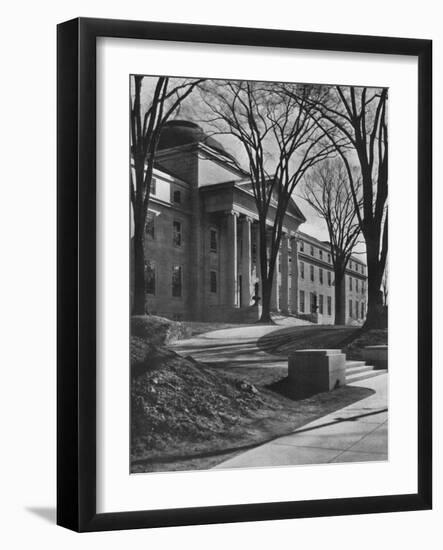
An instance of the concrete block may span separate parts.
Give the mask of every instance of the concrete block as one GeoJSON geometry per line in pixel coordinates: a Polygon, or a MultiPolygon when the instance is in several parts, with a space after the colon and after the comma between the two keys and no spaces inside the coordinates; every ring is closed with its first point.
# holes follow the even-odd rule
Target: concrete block
{"type": "Polygon", "coordinates": [[[345,355],[338,349],[308,349],[296,351],[288,357],[288,381],[295,398],[304,398],[319,393],[332,390],[333,389],[345,385],[346,381],[345,366],[345,355]]]}
{"type": "Polygon", "coordinates": [[[362,358],[370,365],[374,366],[375,369],[388,369],[388,345],[374,345],[372,346],[366,346],[362,351],[362,358]]]}

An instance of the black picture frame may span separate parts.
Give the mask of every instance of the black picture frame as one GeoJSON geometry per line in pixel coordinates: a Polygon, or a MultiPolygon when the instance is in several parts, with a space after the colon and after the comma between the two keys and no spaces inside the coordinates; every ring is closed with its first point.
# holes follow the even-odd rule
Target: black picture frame
{"type": "Polygon", "coordinates": [[[242,28],[101,19],[78,18],[58,25],[57,164],[58,195],[57,208],[58,252],[57,399],[57,524],[78,531],[93,531],[340,515],[430,509],[432,505],[432,268],[431,202],[432,152],[432,42],[428,40],[242,28]],[[96,513],[96,251],[96,41],[97,37],[131,38],[218,44],[260,46],[329,51],[407,55],[418,58],[418,384],[418,490],[416,494],[269,503],[110,513],[96,513]]]}

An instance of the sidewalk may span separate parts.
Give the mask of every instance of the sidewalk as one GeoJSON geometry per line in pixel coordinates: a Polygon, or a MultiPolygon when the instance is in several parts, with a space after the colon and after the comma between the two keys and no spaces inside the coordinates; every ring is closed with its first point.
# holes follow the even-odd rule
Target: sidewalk
{"type": "Polygon", "coordinates": [[[279,330],[287,325],[280,324],[278,325],[256,325],[211,331],[186,340],[180,340],[169,345],[175,352],[183,356],[191,355],[196,360],[201,362],[220,366],[227,364],[237,367],[249,367],[258,364],[263,367],[287,366],[287,358],[270,354],[260,349],[257,345],[258,338],[279,330]]]}
{"type": "Polygon", "coordinates": [[[304,426],[288,436],[284,436],[238,455],[217,465],[217,469],[260,467],[311,464],[351,462],[384,461],[388,460],[388,423],[387,400],[387,373],[377,377],[352,384],[356,386],[362,386],[373,389],[376,393],[369,397],[319,419],[304,426]]]}

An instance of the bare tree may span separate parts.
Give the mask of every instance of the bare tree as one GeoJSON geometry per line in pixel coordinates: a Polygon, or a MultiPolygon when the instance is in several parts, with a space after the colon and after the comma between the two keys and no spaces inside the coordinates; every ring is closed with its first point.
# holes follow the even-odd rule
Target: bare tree
{"type": "Polygon", "coordinates": [[[144,75],[132,75],[131,80],[130,107],[131,151],[130,188],[131,203],[133,209],[134,231],[133,242],[134,274],[133,315],[145,314],[146,310],[145,287],[145,256],[144,249],[145,227],[150,197],[151,185],[157,147],[162,129],[167,121],[175,115],[182,103],[203,80],[171,79],[167,77],[158,77],[146,103],[141,100],[144,75]]]}
{"type": "MultiPolygon", "coordinates": [[[[388,245],[388,218],[387,207],[388,185],[388,136],[387,113],[388,91],[384,89],[357,87],[336,86],[330,88],[329,94],[324,94],[316,104],[316,110],[310,110],[319,127],[333,144],[344,163],[349,179],[351,193],[360,226],[366,243],[368,275],[368,306],[365,327],[370,328],[379,327],[383,322],[380,314],[381,296],[381,285],[387,257],[388,245]],[[357,190],[358,183],[355,178],[353,167],[355,163],[359,164],[362,186],[362,203],[359,202],[357,190]]],[[[309,101],[310,107],[314,106],[314,101],[309,101]]]]}
{"type": "MultiPolygon", "coordinates": [[[[317,94],[317,90],[307,86],[298,86],[296,100],[273,86],[266,83],[243,81],[220,81],[203,86],[202,97],[212,114],[208,121],[215,129],[216,133],[223,133],[235,136],[242,145],[247,159],[249,175],[258,215],[260,241],[258,245],[262,291],[262,307],[261,322],[268,322],[272,319],[270,313],[272,288],[279,248],[281,241],[284,218],[294,190],[305,174],[317,163],[325,159],[333,149],[318,129],[310,114],[312,108],[306,99],[319,100],[311,94],[317,94]],[[268,230],[269,220],[271,224],[268,230]]],[[[237,167],[242,168],[236,160],[237,167]]]]}
{"type": "MultiPolygon", "coordinates": [[[[342,161],[337,158],[333,160],[327,160],[317,166],[305,180],[304,189],[302,196],[325,222],[327,226],[330,243],[331,255],[334,271],[335,319],[335,325],[341,325],[346,323],[346,310],[344,286],[346,266],[357,243],[361,230],[353,200],[348,176],[342,161]]],[[[354,178],[359,206],[361,202],[361,188],[360,179],[354,178]]]]}
{"type": "Polygon", "coordinates": [[[388,306],[388,281],[389,277],[388,270],[388,265],[386,264],[385,270],[383,275],[382,282],[383,303],[384,306],[388,306]]]}

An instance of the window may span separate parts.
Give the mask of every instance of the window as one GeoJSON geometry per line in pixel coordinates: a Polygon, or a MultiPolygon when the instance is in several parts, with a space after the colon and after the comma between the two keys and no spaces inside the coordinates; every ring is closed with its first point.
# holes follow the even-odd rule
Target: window
{"type": "Polygon", "coordinates": [[[150,192],[151,195],[156,195],[156,192],[157,182],[156,178],[152,177],[151,179],[150,192]]]}
{"type": "Polygon", "coordinates": [[[359,307],[358,301],[355,301],[355,316],[357,320],[359,316],[359,310],[358,305],[359,307]]]}
{"type": "Polygon", "coordinates": [[[310,251],[311,255],[314,256],[314,248],[311,244],[310,251]]]}
{"type": "Polygon", "coordinates": [[[314,281],[314,266],[312,265],[310,265],[310,277],[311,281],[314,281]]]}
{"type": "Polygon", "coordinates": [[[148,211],[145,228],[146,235],[147,235],[153,239],[155,238],[155,215],[152,211],[148,211]]]}
{"type": "Polygon", "coordinates": [[[327,273],[327,282],[329,287],[331,287],[332,280],[331,273],[329,270],[327,273]]]}
{"type": "Polygon", "coordinates": [[[352,277],[349,277],[349,289],[351,292],[353,288],[352,281],[352,277]]]}
{"type": "Polygon", "coordinates": [[[323,257],[323,252],[320,248],[319,253],[319,257],[322,261],[323,257]]]}
{"type": "Polygon", "coordinates": [[[365,283],[366,282],[362,281],[361,287],[361,291],[364,295],[365,291],[365,283]]]}
{"type": "Polygon", "coordinates": [[[321,268],[319,268],[319,278],[320,284],[323,284],[323,269],[321,268]]]}
{"type": "Polygon", "coordinates": [[[217,293],[217,275],[216,271],[210,271],[210,292],[213,293],[217,293]]]}
{"type": "Polygon", "coordinates": [[[173,194],[173,202],[179,204],[181,204],[181,191],[179,190],[175,190],[173,194]]]}
{"type": "Polygon", "coordinates": [[[304,312],[305,310],[305,292],[302,290],[300,290],[300,300],[299,307],[301,312],[304,312]]]}
{"type": "Polygon", "coordinates": [[[323,295],[319,295],[319,313],[322,314],[323,314],[323,307],[324,297],[323,295]]]}
{"type": "Polygon", "coordinates": [[[210,251],[213,252],[217,252],[217,232],[215,229],[211,229],[210,232],[210,251]]]}
{"type": "Polygon", "coordinates": [[[181,297],[182,295],[182,267],[177,265],[175,265],[172,269],[172,296],[175,297],[181,297]]]}
{"type": "Polygon", "coordinates": [[[145,292],[148,294],[155,295],[156,291],[156,277],[155,266],[154,262],[150,261],[145,264],[145,292]]]}
{"type": "Polygon", "coordinates": [[[304,268],[304,262],[300,262],[300,273],[301,279],[304,279],[305,275],[304,268]]]}
{"type": "Polygon", "coordinates": [[[317,309],[317,297],[315,292],[311,292],[310,295],[310,301],[311,313],[316,313],[317,309]]]}
{"type": "Polygon", "coordinates": [[[361,302],[361,318],[364,319],[365,313],[365,306],[364,302],[361,302]]]}
{"type": "Polygon", "coordinates": [[[355,284],[356,288],[356,292],[360,291],[359,290],[359,281],[360,280],[356,279],[355,284]]]}
{"type": "Polygon", "coordinates": [[[327,296],[327,312],[328,316],[331,316],[332,314],[332,300],[331,296],[327,296]]]}
{"type": "Polygon", "coordinates": [[[302,241],[300,241],[300,251],[303,252],[304,252],[304,242],[302,241]]]}
{"type": "Polygon", "coordinates": [[[331,263],[331,256],[328,252],[328,257],[327,255],[328,259],[328,263],[331,263]]]}
{"type": "Polygon", "coordinates": [[[177,221],[173,221],[173,244],[176,246],[181,246],[182,242],[181,223],[177,221]]]}
{"type": "Polygon", "coordinates": [[[353,304],[352,300],[349,300],[349,316],[352,317],[353,311],[353,304]]]}

